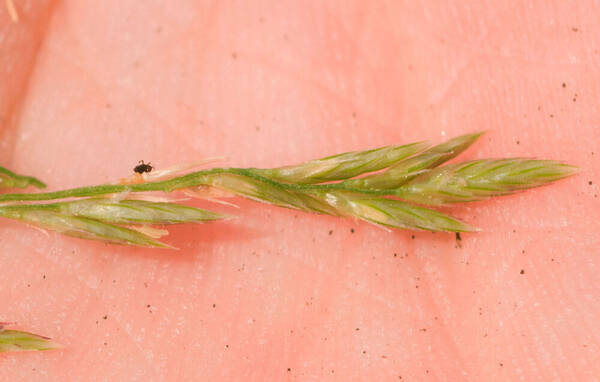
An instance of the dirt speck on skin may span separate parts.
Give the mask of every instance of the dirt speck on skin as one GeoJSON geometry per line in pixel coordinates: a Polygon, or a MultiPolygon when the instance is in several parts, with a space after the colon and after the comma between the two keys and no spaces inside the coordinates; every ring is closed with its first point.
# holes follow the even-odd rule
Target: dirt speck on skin
{"type": "Polygon", "coordinates": [[[519,145],[520,143],[519,139],[518,141],[517,139],[516,144],[519,145]]]}
{"type": "Polygon", "coordinates": [[[521,269],[520,274],[525,274],[525,273],[524,269],[521,269]]]}
{"type": "Polygon", "coordinates": [[[564,81],[562,84],[562,88],[566,88],[566,84],[564,81]]]}
{"type": "Polygon", "coordinates": [[[352,234],[355,232],[354,228],[351,228],[350,231],[352,234]]]}
{"type": "Polygon", "coordinates": [[[456,248],[462,248],[462,247],[461,240],[462,242],[461,234],[458,232],[455,233],[456,248]]]}
{"type": "Polygon", "coordinates": [[[331,235],[333,234],[333,230],[329,230],[328,234],[331,235]]]}
{"type": "Polygon", "coordinates": [[[573,32],[577,32],[580,30],[576,27],[572,27],[571,29],[573,32]]]}
{"type": "Polygon", "coordinates": [[[415,240],[413,239],[415,239],[415,235],[411,235],[411,239],[415,240]]]}
{"type": "Polygon", "coordinates": [[[590,185],[594,184],[593,183],[591,180],[587,183],[590,185]]]}

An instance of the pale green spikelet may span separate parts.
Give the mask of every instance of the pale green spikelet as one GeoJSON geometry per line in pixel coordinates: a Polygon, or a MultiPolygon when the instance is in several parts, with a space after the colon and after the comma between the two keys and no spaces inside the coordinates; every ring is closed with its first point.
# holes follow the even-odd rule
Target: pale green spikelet
{"type": "Polygon", "coordinates": [[[44,206],[26,205],[22,206],[6,206],[0,207],[0,216],[22,221],[36,226],[45,229],[53,230],[66,235],[85,239],[98,240],[119,244],[123,244],[149,247],[168,248],[169,246],[154,239],[154,238],[135,230],[115,225],[84,217],[67,215],[56,212],[44,206]]]}
{"type": "Polygon", "coordinates": [[[361,174],[376,171],[388,167],[425,149],[429,145],[424,142],[419,142],[400,146],[389,146],[371,150],[350,152],[335,155],[303,163],[299,165],[268,169],[253,169],[255,173],[279,182],[299,184],[314,184],[350,178],[361,174]]]}
{"type": "Polygon", "coordinates": [[[362,195],[333,190],[323,194],[323,199],[336,208],[340,215],[352,217],[371,222],[376,224],[394,228],[411,229],[434,231],[461,232],[474,231],[474,228],[456,219],[434,210],[408,204],[399,200],[377,197],[366,197],[362,195]]]}
{"type": "Polygon", "coordinates": [[[176,224],[196,222],[198,223],[223,219],[229,216],[198,208],[190,207],[174,203],[126,199],[122,200],[117,200],[109,198],[90,198],[55,204],[57,210],[62,214],[85,217],[110,223],[121,224],[176,224]]]}
{"type": "Polygon", "coordinates": [[[447,161],[455,157],[461,153],[474,143],[484,132],[478,132],[464,135],[451,139],[444,143],[431,148],[418,155],[409,158],[399,162],[380,173],[369,175],[359,179],[352,179],[344,181],[343,184],[349,188],[370,189],[389,189],[397,187],[418,175],[447,161]]]}
{"type": "Polygon", "coordinates": [[[513,158],[509,159],[476,160],[439,167],[424,174],[395,190],[395,194],[405,200],[430,205],[441,205],[451,203],[476,201],[485,199],[495,196],[505,195],[526,189],[540,186],[571,176],[578,171],[577,167],[554,161],[513,158]]]}
{"type": "Polygon", "coordinates": [[[327,203],[312,195],[285,184],[282,184],[263,177],[254,175],[249,169],[235,174],[225,173],[210,174],[205,176],[202,180],[203,183],[240,196],[259,201],[283,207],[298,209],[310,212],[322,213],[326,214],[337,215],[336,210],[327,203]]]}

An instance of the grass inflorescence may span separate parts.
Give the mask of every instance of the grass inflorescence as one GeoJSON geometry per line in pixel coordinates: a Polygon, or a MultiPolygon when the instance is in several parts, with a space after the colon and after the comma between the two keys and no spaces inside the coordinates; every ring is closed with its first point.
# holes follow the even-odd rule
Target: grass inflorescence
{"type": "MultiPolygon", "coordinates": [[[[173,201],[154,202],[135,197],[138,193],[183,191],[190,195],[214,195],[214,190],[280,206],[316,213],[360,219],[382,226],[395,228],[455,232],[473,231],[474,228],[463,222],[426,206],[439,206],[453,203],[477,201],[547,184],[574,174],[578,168],[555,161],[517,158],[501,159],[483,159],[447,165],[443,164],[464,151],[480,137],[482,132],[460,136],[433,147],[424,142],[339,154],[295,165],[269,169],[249,168],[213,168],[180,175],[174,174],[166,179],[128,184],[109,184],[43,193],[0,194],[0,215],[73,236],[116,243],[152,247],[167,247],[157,239],[167,231],[153,229],[148,226],[204,222],[223,219],[228,217],[218,213],[182,205],[173,201]],[[45,204],[40,201],[55,201],[45,204]]],[[[0,179],[12,179],[12,187],[44,186],[34,178],[20,176],[2,168],[0,179]]]]}

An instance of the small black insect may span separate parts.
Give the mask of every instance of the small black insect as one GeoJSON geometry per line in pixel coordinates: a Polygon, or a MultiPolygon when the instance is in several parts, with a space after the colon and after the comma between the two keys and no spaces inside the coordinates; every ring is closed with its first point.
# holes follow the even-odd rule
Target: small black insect
{"type": "Polygon", "coordinates": [[[141,174],[151,172],[153,168],[150,163],[145,163],[143,162],[145,161],[141,160],[138,165],[134,168],[134,172],[141,174]]]}

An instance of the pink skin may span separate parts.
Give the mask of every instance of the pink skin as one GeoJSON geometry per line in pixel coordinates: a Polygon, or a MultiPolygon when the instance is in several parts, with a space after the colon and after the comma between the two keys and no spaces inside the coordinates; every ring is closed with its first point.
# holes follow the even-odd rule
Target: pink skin
{"type": "Polygon", "coordinates": [[[460,249],[453,235],[401,231],[387,232],[369,224],[297,212],[232,198],[241,208],[194,202],[240,218],[201,226],[177,226],[166,240],[180,251],[126,248],[41,233],[22,224],[1,220],[1,320],[18,321],[25,330],[51,336],[66,348],[53,352],[0,355],[0,380],[180,380],[473,380],[589,380],[600,374],[598,329],[600,173],[600,115],[597,104],[600,97],[598,4],[592,1],[388,2],[387,6],[349,0],[325,7],[322,1],[216,3],[202,5],[197,1],[141,2],[136,0],[72,1],[14,0],[22,20],[14,25],[5,10],[0,8],[0,164],[47,181],[51,189],[115,181],[128,175],[141,158],[151,162],[157,169],[214,156],[228,156],[227,166],[278,166],[345,151],[429,139],[435,142],[464,133],[485,129],[490,131],[461,158],[530,156],[567,161],[582,166],[582,174],[549,187],[498,200],[448,208],[456,215],[481,228],[481,233],[463,234],[460,249]]]}

